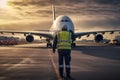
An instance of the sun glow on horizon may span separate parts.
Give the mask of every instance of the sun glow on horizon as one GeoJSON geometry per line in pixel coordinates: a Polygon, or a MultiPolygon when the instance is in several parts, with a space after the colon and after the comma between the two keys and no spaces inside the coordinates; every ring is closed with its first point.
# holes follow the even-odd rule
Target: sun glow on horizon
{"type": "Polygon", "coordinates": [[[0,0],[0,8],[5,9],[9,7],[7,3],[8,3],[8,0],[0,0]]]}

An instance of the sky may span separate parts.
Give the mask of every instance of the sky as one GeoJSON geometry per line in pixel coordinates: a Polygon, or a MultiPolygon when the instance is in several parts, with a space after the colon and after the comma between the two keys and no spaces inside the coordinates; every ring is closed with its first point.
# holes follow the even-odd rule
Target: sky
{"type": "Polygon", "coordinates": [[[67,15],[71,18],[74,23],[76,29],[78,29],[83,32],[84,31],[90,31],[101,30],[116,29],[120,29],[120,0],[0,0],[0,29],[5,30],[35,30],[44,29],[48,29],[51,27],[52,23],[52,16],[51,5],[54,4],[55,4],[56,10],[56,16],[63,15],[67,15]]]}

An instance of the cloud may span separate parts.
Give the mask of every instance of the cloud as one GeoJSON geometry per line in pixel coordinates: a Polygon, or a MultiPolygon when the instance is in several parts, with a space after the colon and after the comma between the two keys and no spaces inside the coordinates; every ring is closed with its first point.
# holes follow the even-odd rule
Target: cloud
{"type": "Polygon", "coordinates": [[[95,0],[93,1],[99,4],[104,4],[107,5],[105,4],[114,5],[119,5],[120,4],[120,0],[95,0]]]}
{"type": "Polygon", "coordinates": [[[51,4],[53,4],[53,2],[56,6],[56,15],[58,16],[62,14],[63,15],[69,15],[75,23],[76,24],[82,26],[84,26],[84,28],[99,27],[104,28],[108,28],[108,27],[113,29],[116,28],[120,28],[120,14],[120,0],[9,0],[9,5],[12,9],[12,10],[8,12],[4,11],[3,13],[0,13],[0,17],[3,17],[0,20],[6,21],[5,20],[7,18],[9,18],[9,20],[14,22],[15,20],[15,23],[19,24],[19,20],[22,23],[32,23],[32,25],[36,24],[45,26],[47,25],[42,23],[48,22],[48,27],[50,25],[50,21],[52,21],[52,17],[51,4]],[[10,14],[9,16],[9,12],[13,12],[10,14]],[[6,16],[8,17],[5,17],[6,16]],[[84,16],[86,17],[83,17],[84,16]],[[38,22],[35,22],[36,21],[38,22]]]}
{"type": "Polygon", "coordinates": [[[120,19],[116,18],[117,19],[109,19],[101,20],[97,20],[85,21],[81,24],[87,27],[87,28],[96,27],[104,28],[109,29],[120,29],[120,19]],[[86,23],[87,23],[87,24],[86,25],[86,23]]]}
{"type": "MultiPolygon", "coordinates": [[[[120,1],[118,0],[18,0],[20,1],[15,1],[11,3],[15,5],[13,7],[21,11],[27,11],[25,10],[32,11],[33,11],[33,13],[37,12],[37,13],[41,14],[39,13],[43,14],[41,13],[48,13],[49,16],[51,14],[50,10],[51,12],[51,5],[52,3],[56,4],[58,13],[62,14],[63,13],[76,14],[89,15],[87,14],[96,15],[98,14],[99,16],[100,14],[103,15],[119,15],[120,11],[120,1]],[[46,5],[48,9],[44,10],[43,10],[45,7],[46,5]],[[34,12],[34,10],[39,10],[37,11],[34,12]],[[42,12],[40,12],[41,10],[42,12]]],[[[29,13],[31,12],[26,12],[29,13]]]]}

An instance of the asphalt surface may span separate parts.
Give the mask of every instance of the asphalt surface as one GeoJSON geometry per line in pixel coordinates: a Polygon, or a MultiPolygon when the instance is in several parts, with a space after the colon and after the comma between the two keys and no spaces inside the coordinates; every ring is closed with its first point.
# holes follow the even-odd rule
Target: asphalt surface
{"type": "MultiPolygon", "coordinates": [[[[26,44],[14,46],[1,46],[0,49],[0,80],[61,80],[58,73],[58,63],[57,61],[58,57],[57,52],[54,54],[53,54],[51,49],[50,48],[46,48],[44,43],[40,43],[42,44],[26,44]]],[[[72,77],[76,80],[120,80],[120,46],[111,46],[100,44],[94,44],[89,43],[85,44],[78,44],[76,48],[73,48],[72,53],[71,69],[71,73],[72,77]]]]}

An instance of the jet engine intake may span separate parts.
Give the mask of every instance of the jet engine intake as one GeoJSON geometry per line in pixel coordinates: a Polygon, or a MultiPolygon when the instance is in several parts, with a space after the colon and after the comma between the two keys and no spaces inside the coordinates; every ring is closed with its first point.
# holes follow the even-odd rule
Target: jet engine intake
{"type": "Polygon", "coordinates": [[[34,37],[31,35],[27,35],[26,37],[26,41],[29,42],[33,42],[34,41],[34,37]]]}
{"type": "Polygon", "coordinates": [[[99,34],[95,35],[95,42],[97,42],[97,43],[103,40],[103,35],[102,34],[99,34]]]}

